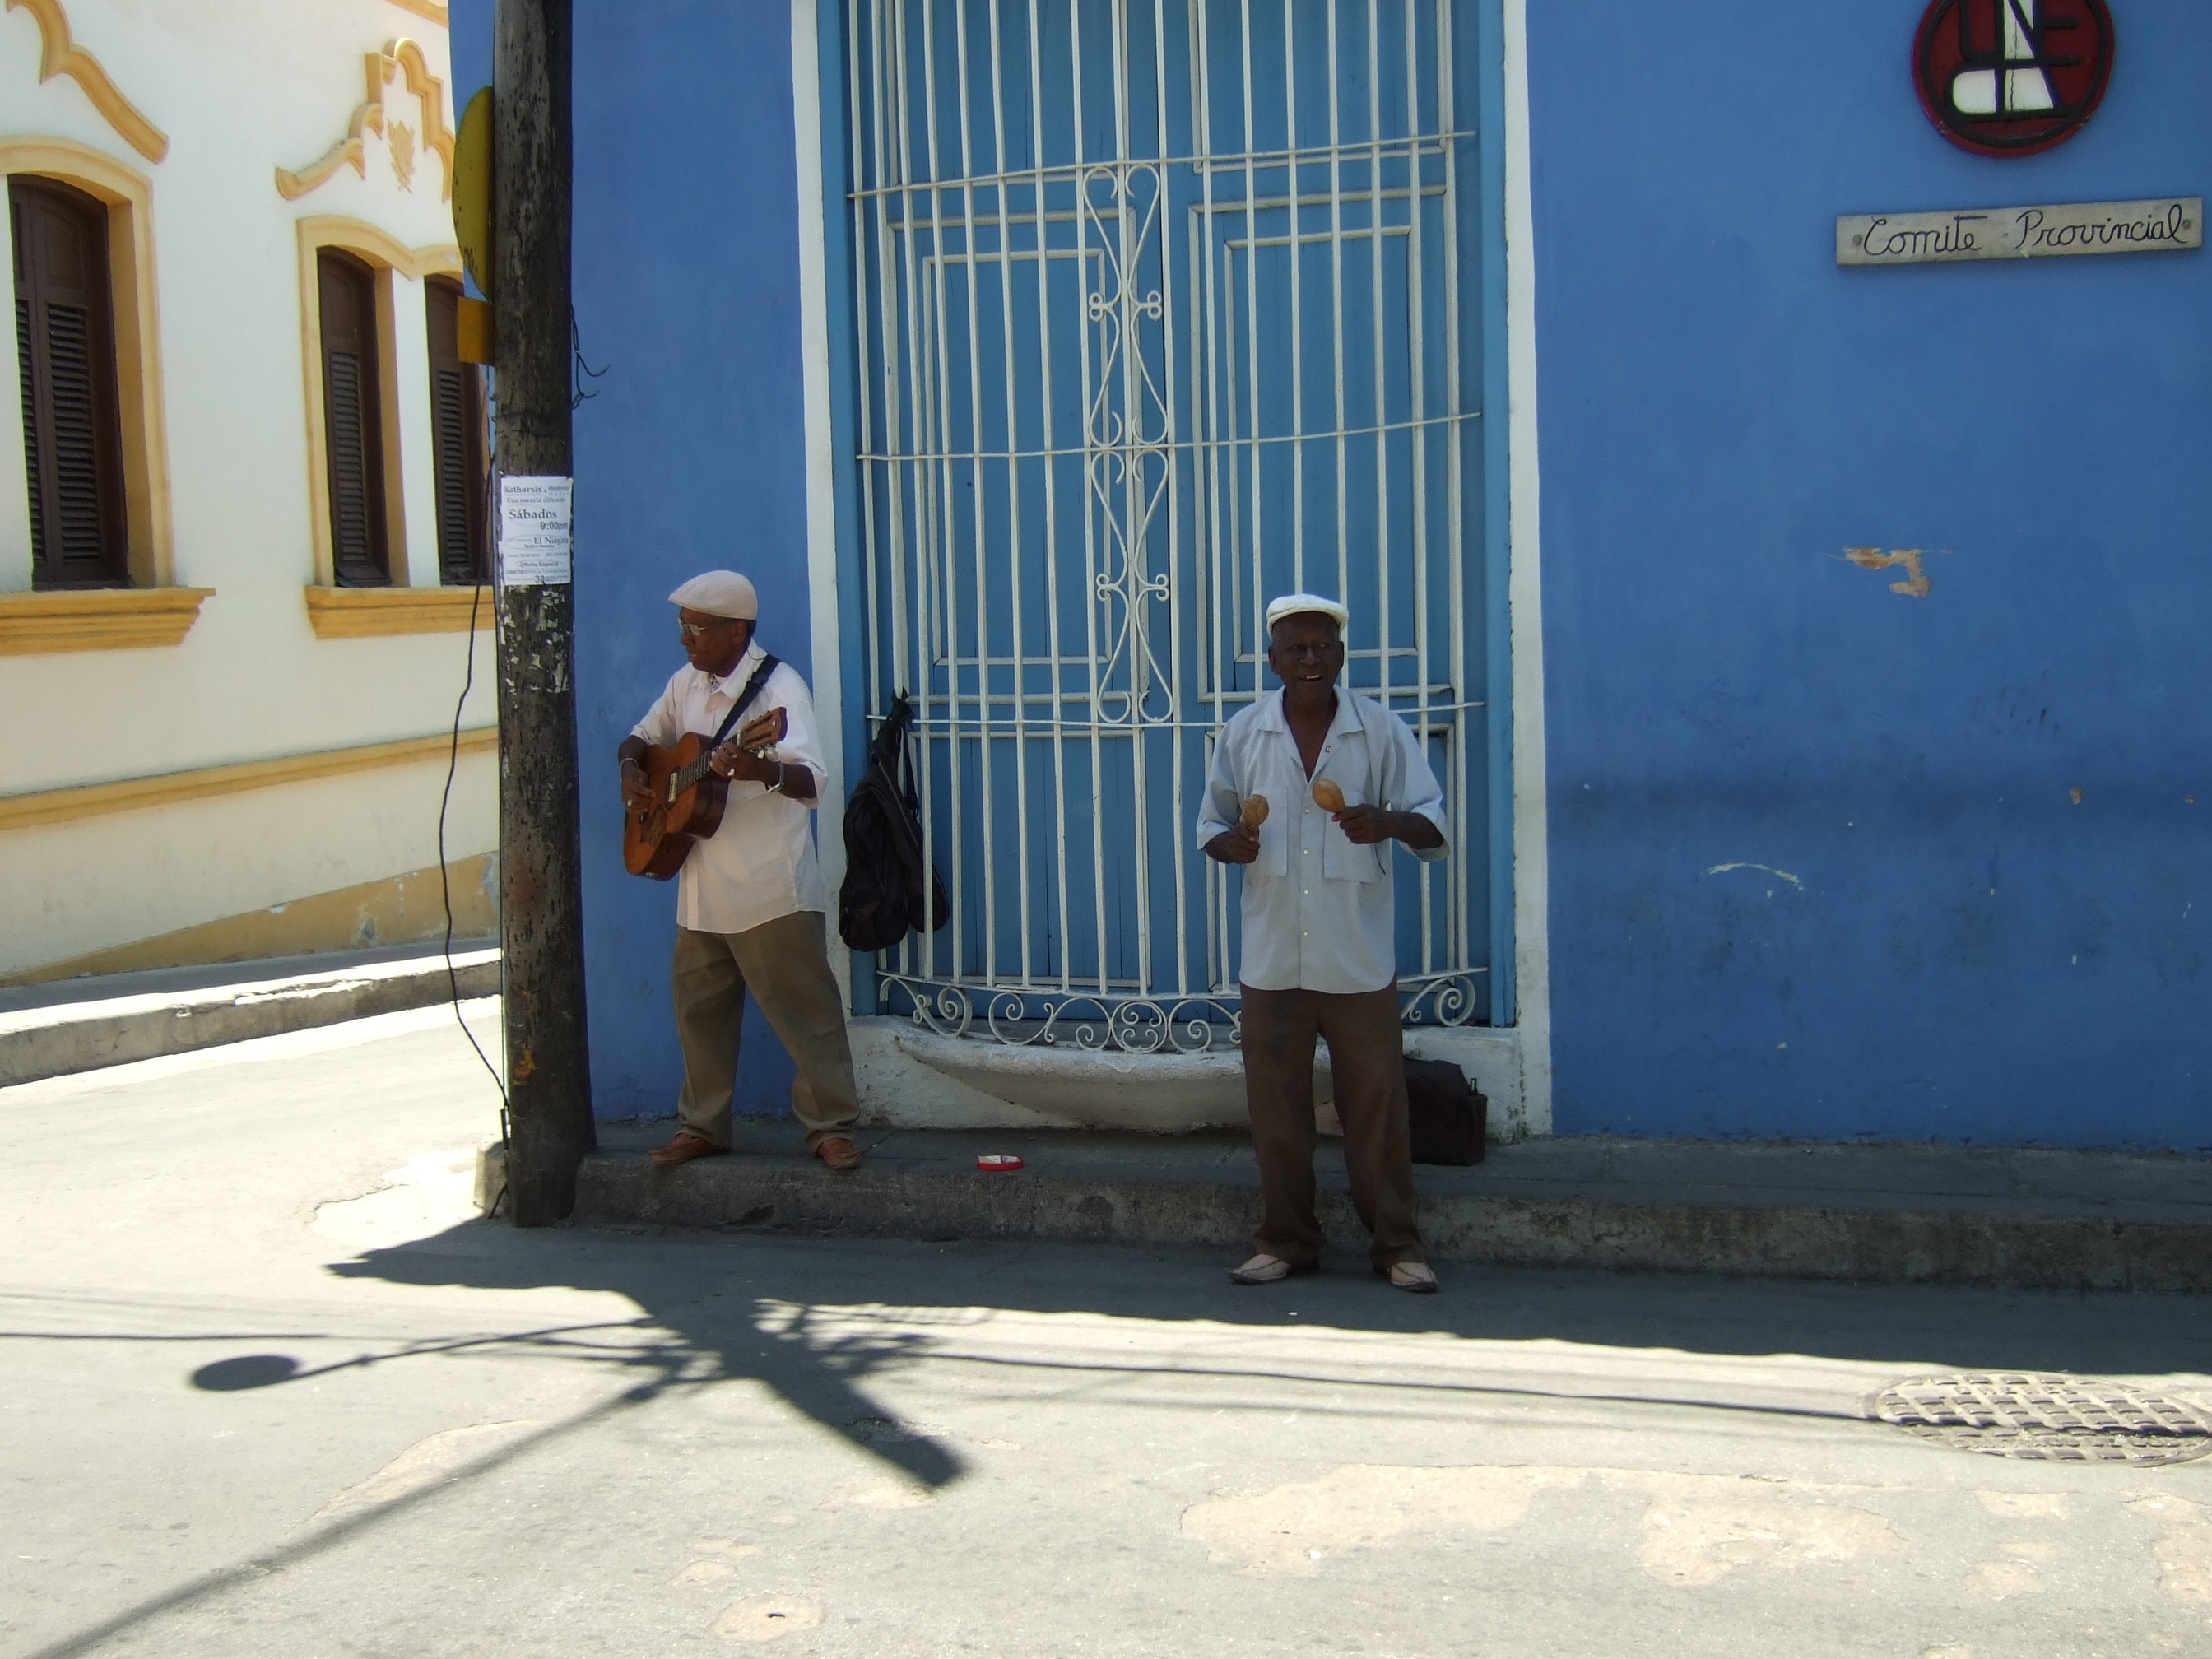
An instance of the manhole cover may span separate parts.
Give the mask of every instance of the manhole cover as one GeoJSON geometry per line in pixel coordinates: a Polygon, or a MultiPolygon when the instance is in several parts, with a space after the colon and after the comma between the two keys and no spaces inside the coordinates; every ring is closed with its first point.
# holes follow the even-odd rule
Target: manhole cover
{"type": "Polygon", "coordinates": [[[1917,1435],[1964,1450],[2027,1460],[2162,1465],[2190,1461],[2212,1453],[2212,1415],[2175,1400],[2110,1381],[2057,1375],[1993,1373],[1916,1377],[1897,1382],[1870,1398],[1869,1414],[1917,1435]]]}

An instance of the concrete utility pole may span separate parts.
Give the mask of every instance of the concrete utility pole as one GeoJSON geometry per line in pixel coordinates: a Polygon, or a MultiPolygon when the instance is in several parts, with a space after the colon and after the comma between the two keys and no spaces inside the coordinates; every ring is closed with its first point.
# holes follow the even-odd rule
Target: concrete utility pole
{"type": "MultiPolygon", "coordinates": [[[[515,1225],[541,1226],[566,1217],[574,1206],[578,1165],[594,1144],[586,1036],[574,678],[574,587],[566,581],[504,586],[499,605],[501,917],[510,1133],[507,1183],[515,1225]]],[[[501,478],[572,477],[570,251],[572,155],[570,0],[496,0],[494,85],[497,471],[501,478]]]]}

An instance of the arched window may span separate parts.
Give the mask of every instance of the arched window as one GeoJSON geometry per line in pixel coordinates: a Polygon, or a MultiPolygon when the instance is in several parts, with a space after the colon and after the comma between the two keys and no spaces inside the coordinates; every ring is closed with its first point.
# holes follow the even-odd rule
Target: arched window
{"type": "Polygon", "coordinates": [[[128,586],[131,576],[109,263],[106,204],[69,185],[34,175],[12,174],[9,179],[17,334],[35,588],[128,586]]]}
{"type": "Polygon", "coordinates": [[[385,586],[392,581],[388,532],[376,273],[364,261],[341,249],[326,247],[318,252],[319,320],[325,411],[325,442],[333,568],[341,586],[385,586]]]}

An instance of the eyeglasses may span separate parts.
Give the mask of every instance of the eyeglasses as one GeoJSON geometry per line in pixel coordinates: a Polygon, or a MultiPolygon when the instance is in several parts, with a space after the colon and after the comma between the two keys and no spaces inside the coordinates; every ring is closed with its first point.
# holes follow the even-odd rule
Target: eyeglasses
{"type": "Polygon", "coordinates": [[[696,639],[716,629],[735,625],[728,619],[717,619],[708,623],[701,623],[684,622],[679,623],[679,636],[685,639],[696,639]]]}

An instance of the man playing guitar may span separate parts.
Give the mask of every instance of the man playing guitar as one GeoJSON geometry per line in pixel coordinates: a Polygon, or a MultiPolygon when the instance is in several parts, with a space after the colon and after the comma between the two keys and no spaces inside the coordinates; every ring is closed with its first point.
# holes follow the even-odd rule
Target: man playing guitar
{"type": "Polygon", "coordinates": [[[676,1136],[650,1156],[662,1168],[726,1152],[745,995],[749,990],[795,1062],[793,1110],[805,1127],[809,1149],[833,1170],[852,1170],[861,1160],[851,1133],[860,1115],[842,1001],[826,954],[825,898],[810,823],[824,771],[810,691],[798,672],[771,659],[754,640],[758,602],[753,585],[741,574],[718,570],[693,578],[670,596],[680,610],[680,640],[688,660],[617,750],[624,805],[635,812],[652,804],[644,762],[648,747],[670,748],[686,734],[739,732],[781,708],[785,734],[759,753],[725,741],[713,751],[712,770],[730,783],[720,827],[692,847],[680,870],[672,993],[685,1068],[676,1136]]]}

